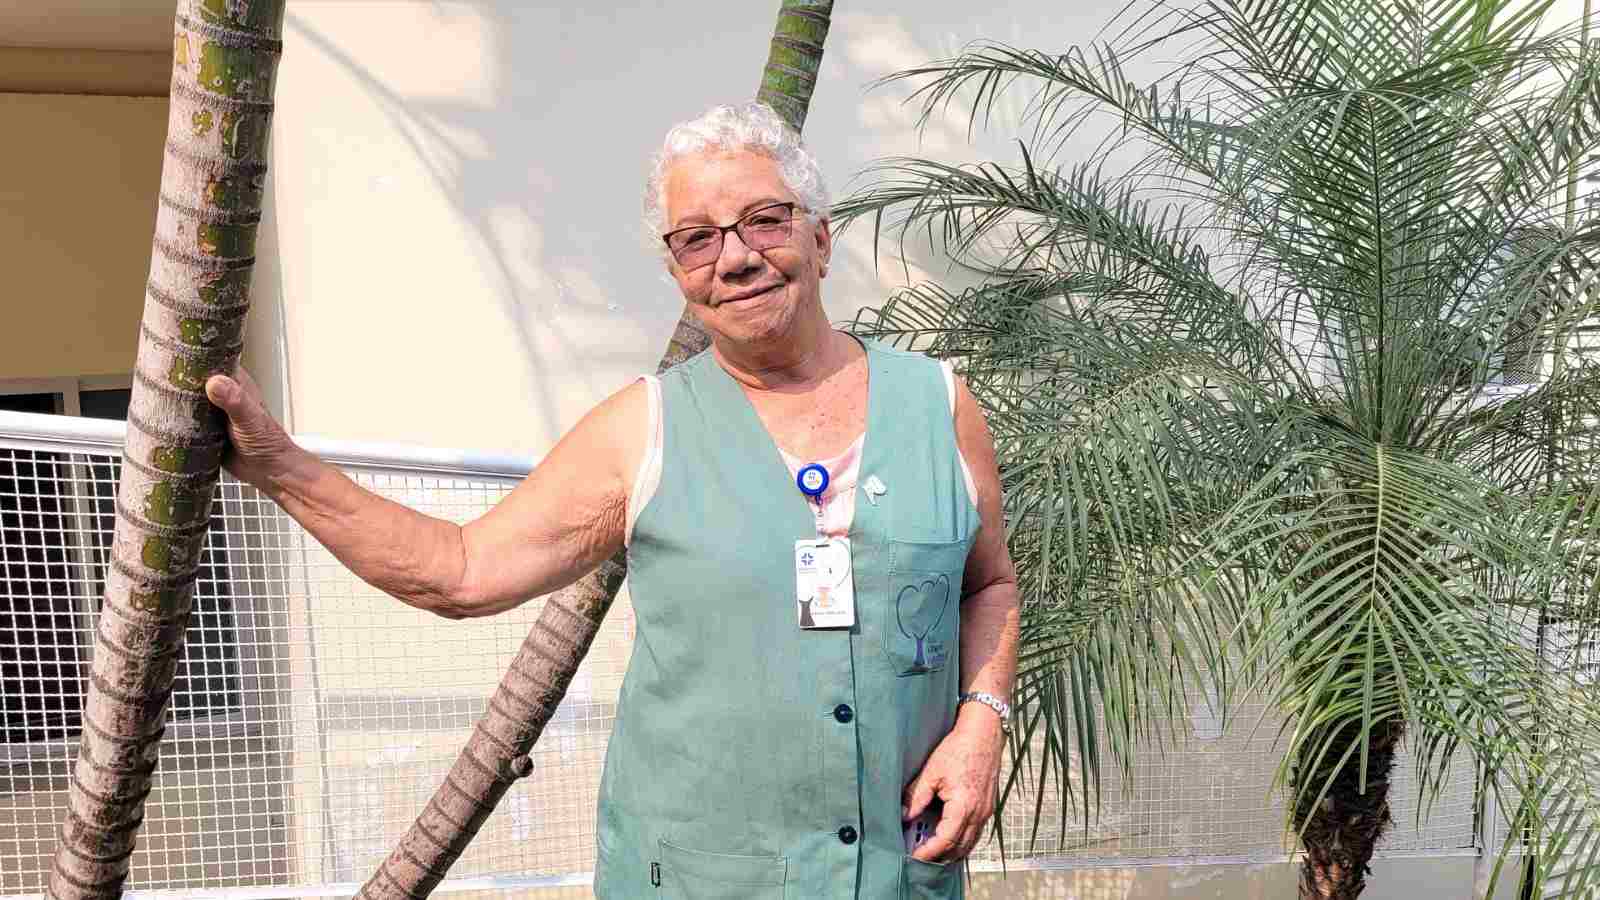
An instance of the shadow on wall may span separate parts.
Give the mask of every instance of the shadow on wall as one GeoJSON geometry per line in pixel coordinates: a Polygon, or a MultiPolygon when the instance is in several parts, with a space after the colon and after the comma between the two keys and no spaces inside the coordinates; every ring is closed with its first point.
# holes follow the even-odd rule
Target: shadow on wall
{"type": "MultiPolygon", "coordinates": [[[[552,441],[588,406],[638,372],[652,371],[683,304],[639,218],[646,163],[667,126],[715,102],[753,95],[776,13],[739,3],[685,17],[680,9],[550,8],[506,2],[371,4],[291,1],[285,23],[285,77],[293,84],[279,156],[290,156],[279,185],[295,174],[320,180],[304,189],[313,205],[342,194],[330,208],[351,214],[386,209],[384,197],[417,198],[416,215],[452,219],[449,223],[407,221],[406,209],[373,216],[355,240],[370,249],[407,245],[403,232],[411,226],[453,229],[458,241],[427,260],[406,254],[387,263],[462,271],[461,295],[435,299],[434,318],[471,305],[493,308],[519,358],[506,370],[530,386],[534,414],[552,441]],[[310,157],[303,166],[291,160],[297,151],[310,157]],[[306,109],[320,98],[325,110],[306,109]],[[350,110],[337,119],[326,110],[350,110]]],[[[290,268],[321,251],[301,246],[287,251],[290,268]]],[[[418,297],[403,298],[404,315],[420,311],[418,297]]],[[[475,361],[466,358],[460,376],[470,380],[475,361]]],[[[417,398],[430,406],[444,398],[417,398]]]]}
{"type": "MultiPolygon", "coordinates": [[[[942,1],[899,11],[874,2],[871,12],[842,12],[836,15],[830,55],[824,62],[825,73],[852,94],[850,103],[822,104],[812,118],[827,120],[826,133],[850,135],[845,151],[851,177],[835,182],[841,195],[863,181],[863,169],[876,161],[914,156],[953,165],[987,162],[1020,168],[1019,140],[1029,140],[1030,102],[1039,85],[1033,81],[1012,82],[975,118],[969,94],[959,94],[927,115],[915,91],[926,79],[882,82],[893,74],[955,57],[975,42],[1001,42],[1019,48],[1056,53],[1102,38],[1124,8],[1123,1],[1094,0],[1064,8],[1033,3],[996,3],[978,11],[942,1]]],[[[839,249],[851,282],[871,286],[875,303],[902,286],[932,280],[953,291],[978,283],[978,277],[956,268],[923,234],[885,239],[874,249],[872,223],[864,221],[847,230],[839,249]]],[[[1103,116],[1103,127],[1058,148],[1052,159],[1065,167],[1090,155],[1102,134],[1110,134],[1118,123],[1103,116]]],[[[1136,63],[1128,67],[1132,77],[1154,76],[1156,68],[1136,63]]],[[[1136,154],[1129,153],[1123,163],[1132,164],[1136,154]]],[[[1034,150],[1036,162],[1050,164],[1034,150]]]]}
{"type": "MultiPolygon", "coordinates": [[[[969,127],[971,104],[956,102],[923,121],[921,103],[911,97],[918,82],[879,83],[890,75],[958,54],[965,44],[982,36],[978,31],[961,38],[955,31],[914,31],[905,17],[876,13],[845,12],[836,17],[830,55],[823,66],[834,69],[835,78],[860,92],[859,99],[846,110],[851,116],[847,128],[855,138],[849,177],[834,179],[836,196],[843,196],[865,179],[861,168],[878,160],[900,157],[920,157],[954,165],[1007,157],[1010,149],[969,127]]],[[[953,269],[922,233],[902,238],[886,233],[875,241],[873,223],[864,221],[847,228],[837,247],[836,264],[850,281],[874,287],[870,299],[862,298],[856,305],[879,303],[899,288],[932,280],[954,290],[976,282],[970,274],[953,269]]],[[[1019,120],[1026,97],[1024,90],[1007,90],[995,111],[999,122],[1019,120]]],[[[832,119],[835,110],[824,108],[816,116],[832,119]]]]}
{"type": "MultiPolygon", "coordinates": [[[[766,52],[776,7],[723,0],[692,7],[633,4],[596,9],[499,2],[400,2],[380,5],[352,0],[290,0],[275,155],[290,313],[303,324],[291,337],[317,358],[335,352],[309,331],[359,327],[378,345],[393,349],[376,363],[419,357],[423,334],[461,346],[482,338],[481,359],[459,349],[447,355],[439,378],[404,380],[395,389],[430,410],[456,401],[464,383],[492,390],[499,405],[536,420],[532,446],[547,445],[595,401],[656,363],[682,303],[638,217],[646,164],[667,127],[716,103],[751,96],[766,52]],[[314,291],[319,298],[354,269],[366,269],[370,297],[340,295],[339,304],[367,304],[361,322],[298,313],[296,299],[314,291]],[[449,324],[462,315],[479,324],[476,334],[449,324]],[[312,241],[295,233],[338,237],[312,241]]],[[[965,110],[951,109],[919,136],[905,85],[869,90],[869,83],[894,71],[952,53],[979,36],[1054,49],[1083,39],[1115,14],[1118,2],[1087,3],[1069,13],[1038,2],[992,4],[980,12],[949,0],[893,0],[860,14],[840,5],[806,135],[837,194],[875,157],[917,152],[951,161],[1017,156],[1008,135],[969,142],[965,110]]],[[[847,234],[824,294],[832,317],[843,320],[902,284],[932,276],[949,283],[957,277],[925,245],[909,244],[904,267],[888,243],[875,259],[869,227],[847,234]]],[[[339,419],[326,408],[308,423],[313,431],[339,419]]],[[[1020,115],[1021,92],[1004,117],[1020,115]]]]}
{"type": "MultiPolygon", "coordinates": [[[[436,297],[434,315],[448,316],[456,305],[494,303],[519,352],[522,375],[532,383],[539,406],[530,412],[546,423],[571,424],[551,387],[569,388],[575,379],[586,394],[597,396],[616,384],[598,385],[588,367],[553,368],[554,360],[581,356],[594,363],[619,350],[615,343],[595,341],[594,334],[642,331],[630,314],[601,290],[590,273],[603,268],[602,249],[616,240],[594,232],[592,216],[576,204],[564,213],[549,195],[596,169],[581,162],[581,152],[556,153],[576,136],[546,126],[556,119],[534,73],[518,71],[522,29],[546,30],[538,23],[503,6],[461,6],[417,3],[385,8],[384,40],[352,38],[350,30],[373,18],[360,4],[292,5],[284,27],[288,45],[313,51],[332,64],[389,123],[387,134],[401,137],[404,146],[328,148],[331,153],[379,151],[365,187],[373,193],[409,193],[415,187],[396,183],[419,169],[432,183],[420,189],[434,202],[423,207],[422,214],[448,213],[471,244],[466,259],[441,247],[439,258],[390,261],[402,265],[466,268],[486,276],[489,296],[436,297]],[[400,151],[407,159],[386,168],[380,158],[400,151]]],[[[404,220],[377,220],[373,228],[405,230],[404,220]]],[[[630,244],[610,251],[640,255],[630,244]]],[[[481,282],[463,290],[483,294],[481,282]]]]}

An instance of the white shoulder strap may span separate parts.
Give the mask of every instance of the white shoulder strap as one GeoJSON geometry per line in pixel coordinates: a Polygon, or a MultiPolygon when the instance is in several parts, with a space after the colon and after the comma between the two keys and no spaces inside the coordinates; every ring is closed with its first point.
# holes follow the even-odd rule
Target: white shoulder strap
{"type": "Polygon", "coordinates": [[[647,442],[633,486],[627,507],[624,540],[625,546],[630,544],[637,516],[649,502],[659,486],[663,462],[664,430],[661,382],[656,375],[644,375],[640,378],[645,382],[647,390],[648,418],[647,442]]]}
{"type": "MultiPolygon", "coordinates": [[[[939,363],[946,382],[952,420],[954,419],[957,396],[953,366],[949,360],[943,360],[939,363]]],[[[966,461],[958,446],[957,451],[965,485],[972,503],[976,505],[978,501],[977,492],[972,474],[966,461]]]]}

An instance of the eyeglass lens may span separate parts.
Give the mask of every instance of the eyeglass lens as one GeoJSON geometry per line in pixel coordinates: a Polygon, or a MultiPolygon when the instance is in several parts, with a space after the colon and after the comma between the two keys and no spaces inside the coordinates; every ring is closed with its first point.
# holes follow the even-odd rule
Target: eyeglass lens
{"type": "Polygon", "coordinates": [[[730,230],[737,231],[741,241],[752,250],[764,250],[781,245],[787,241],[791,232],[793,216],[792,205],[780,204],[756,210],[746,215],[731,226],[695,226],[676,230],[666,235],[668,247],[680,265],[685,268],[697,268],[714,262],[722,253],[725,233],[730,230]]]}

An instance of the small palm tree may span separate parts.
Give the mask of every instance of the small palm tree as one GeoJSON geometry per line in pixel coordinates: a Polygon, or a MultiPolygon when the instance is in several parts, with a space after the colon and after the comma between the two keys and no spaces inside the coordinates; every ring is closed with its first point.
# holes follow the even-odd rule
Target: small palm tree
{"type": "Polygon", "coordinates": [[[1596,690],[1553,652],[1552,627],[1591,635],[1597,618],[1595,432],[1600,416],[1600,365],[1568,353],[1594,316],[1600,229],[1559,204],[1574,162],[1600,149],[1600,57],[1571,30],[1541,30],[1549,0],[1210,0],[1182,10],[1157,0],[1124,14],[1117,39],[1057,54],[986,44],[890,79],[913,79],[925,118],[966,102],[973,126],[991,127],[1006,91],[1030,88],[1016,164],[886,160],[834,212],[872,221],[879,235],[925,237],[982,283],[960,292],[922,284],[861,315],[858,329],[959,360],[994,429],[1006,490],[1012,547],[1025,588],[1019,768],[1070,786],[1070,766],[1080,766],[1086,813],[1102,759],[1129,770],[1134,747],[1181,718],[1191,692],[1214,690],[1225,710],[1247,693],[1265,697],[1283,717],[1278,784],[1288,791],[1289,824],[1304,849],[1301,897],[1355,898],[1389,818],[1390,769],[1400,751],[1413,754],[1426,799],[1436,797],[1453,760],[1471,760],[1532,863],[1511,868],[1528,892],[1591,897],[1600,883],[1600,804],[1594,799],[1600,735],[1596,690]],[[1179,61],[1151,83],[1134,83],[1128,63],[1157,54],[1179,61]],[[1113,135],[1076,163],[1063,161],[1074,140],[1110,122],[1113,135]]]}

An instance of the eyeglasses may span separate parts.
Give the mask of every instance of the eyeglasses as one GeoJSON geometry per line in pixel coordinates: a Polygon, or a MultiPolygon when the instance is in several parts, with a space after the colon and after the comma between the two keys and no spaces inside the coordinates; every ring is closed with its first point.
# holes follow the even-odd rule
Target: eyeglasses
{"type": "Polygon", "coordinates": [[[736,231],[747,248],[758,251],[772,248],[786,243],[791,233],[796,202],[774,204],[751,211],[730,225],[696,225],[674,230],[663,235],[663,240],[678,263],[685,270],[697,269],[714,263],[722,253],[726,232],[736,231]]]}

